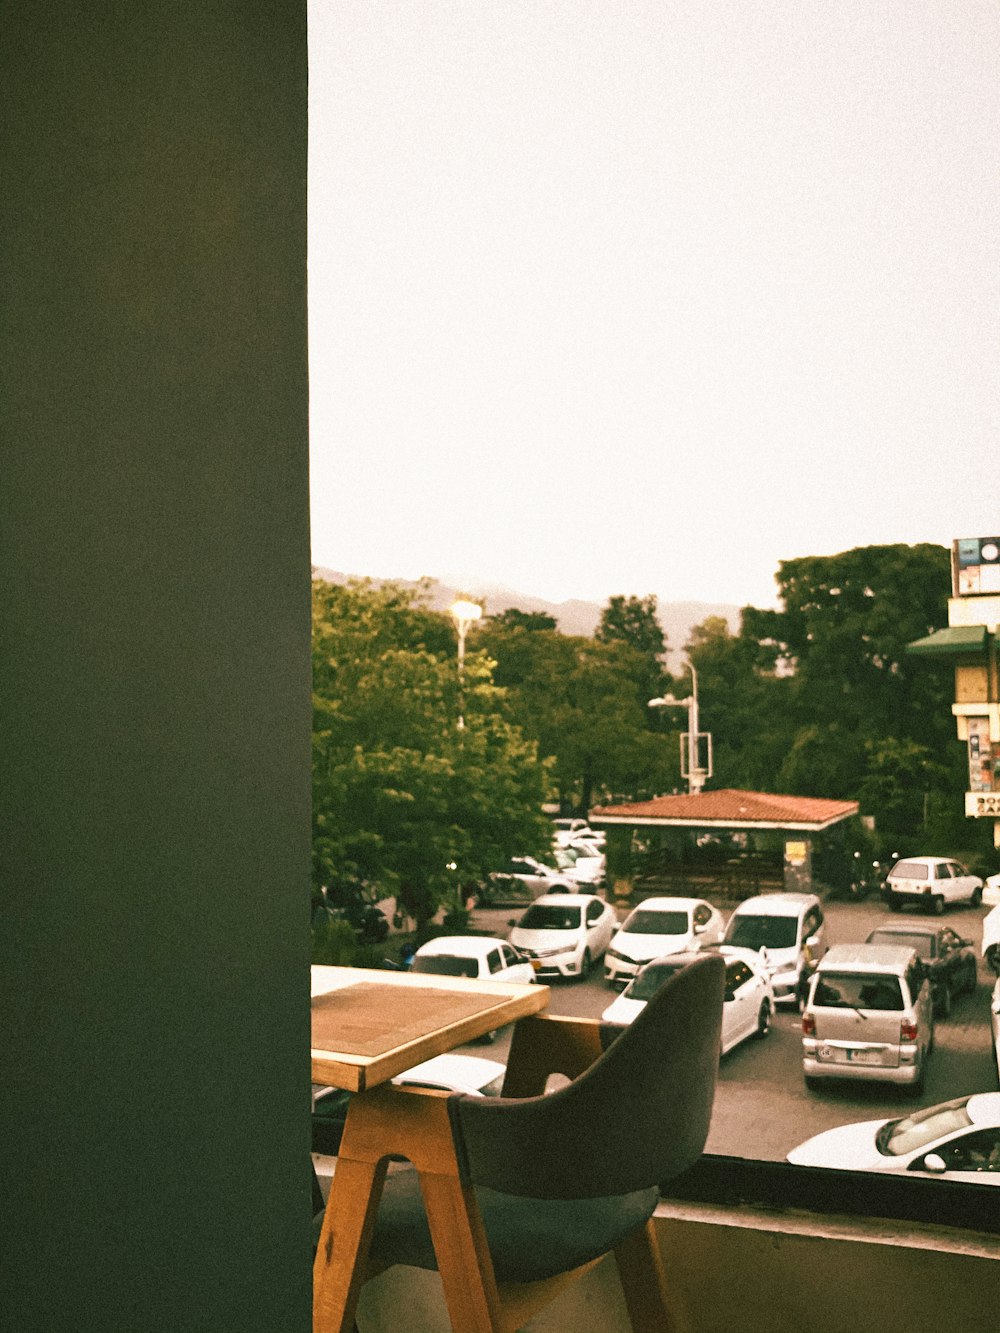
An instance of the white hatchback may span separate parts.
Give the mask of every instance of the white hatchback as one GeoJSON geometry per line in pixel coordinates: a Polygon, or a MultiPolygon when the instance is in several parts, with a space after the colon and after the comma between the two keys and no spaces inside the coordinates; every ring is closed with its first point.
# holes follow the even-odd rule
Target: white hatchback
{"type": "Polygon", "coordinates": [[[724,929],[723,918],[717,909],[703,899],[680,897],[652,897],[644,900],[631,912],[613,939],[605,957],[605,980],[612,985],[622,986],[632,979],[643,964],[663,955],[709,947],[721,943],[724,929]]]}
{"type": "Polygon", "coordinates": [[[948,903],[965,902],[975,907],[979,905],[983,896],[983,881],[958,862],[947,858],[928,856],[918,856],[897,860],[886,876],[884,898],[890,910],[900,910],[906,903],[914,903],[940,914],[948,903]]]}
{"type": "Polygon", "coordinates": [[[539,975],[583,977],[604,954],[615,930],[617,919],[614,909],[603,899],[589,894],[560,894],[542,896],[530,906],[510,932],[510,943],[533,961],[539,975]]]}
{"type": "Polygon", "coordinates": [[[529,984],[535,981],[535,969],[532,963],[507,942],[496,938],[480,936],[441,936],[426,942],[415,953],[411,971],[418,973],[452,976],[516,984],[529,984]]]}

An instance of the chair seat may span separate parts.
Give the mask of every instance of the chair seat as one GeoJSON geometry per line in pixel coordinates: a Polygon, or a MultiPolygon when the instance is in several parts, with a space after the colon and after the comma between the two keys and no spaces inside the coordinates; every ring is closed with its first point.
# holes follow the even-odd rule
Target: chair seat
{"type": "MultiPolygon", "coordinates": [[[[482,1186],[475,1189],[498,1282],[528,1282],[554,1276],[604,1255],[652,1215],[660,1194],[656,1186],[627,1195],[577,1200],[540,1200],[501,1193],[482,1186]]],[[[403,1264],[432,1270],[437,1267],[416,1170],[405,1168],[387,1176],[371,1252],[373,1261],[383,1268],[403,1264]]]]}

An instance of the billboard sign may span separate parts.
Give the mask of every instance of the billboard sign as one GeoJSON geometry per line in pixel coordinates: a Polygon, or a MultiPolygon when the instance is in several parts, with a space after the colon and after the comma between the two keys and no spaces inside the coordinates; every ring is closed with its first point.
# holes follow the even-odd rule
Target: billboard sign
{"type": "Polygon", "coordinates": [[[953,542],[952,553],[952,575],[953,595],[957,597],[987,594],[1000,594],[1000,537],[962,538],[953,542]]]}

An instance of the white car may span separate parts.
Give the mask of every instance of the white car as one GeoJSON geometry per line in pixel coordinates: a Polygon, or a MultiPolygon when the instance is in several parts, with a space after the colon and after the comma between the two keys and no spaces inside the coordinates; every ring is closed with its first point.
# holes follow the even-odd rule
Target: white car
{"type": "Polygon", "coordinates": [[[984,881],[982,896],[982,902],[991,907],[1000,906],[1000,873],[988,876],[984,881]]]}
{"type": "Polygon", "coordinates": [[[977,1093],[919,1110],[899,1119],[865,1121],[846,1125],[817,1134],[788,1153],[787,1160],[797,1165],[880,1172],[895,1172],[985,1184],[1000,1184],[1000,1093],[977,1093]]]}
{"type": "MultiPolygon", "coordinates": [[[[752,1036],[764,1038],[770,1030],[774,1008],[774,999],[770,981],[757,955],[749,951],[722,946],[717,950],[726,960],[726,975],[722,1025],[721,1054],[725,1054],[742,1041],[752,1036]]],[[[669,977],[702,955],[703,950],[669,955],[646,964],[624,990],[602,1014],[603,1022],[629,1024],[669,977]]]]}
{"type": "Polygon", "coordinates": [[[441,936],[433,939],[420,946],[414,955],[412,971],[418,973],[452,976],[515,984],[529,984],[535,981],[535,968],[531,962],[506,941],[496,938],[480,936],[441,936]]]}
{"type": "Polygon", "coordinates": [[[605,900],[589,894],[558,894],[542,896],[530,906],[510,932],[510,943],[533,961],[539,975],[584,977],[592,964],[604,955],[617,924],[616,912],[605,900]]]}
{"type": "Polygon", "coordinates": [[[717,909],[703,899],[680,897],[652,897],[644,900],[631,912],[615,936],[605,956],[605,980],[612,985],[623,986],[634,977],[641,965],[663,955],[706,947],[721,943],[723,936],[723,919],[717,909]]]}
{"type": "Polygon", "coordinates": [[[993,990],[991,1000],[991,1011],[990,1015],[993,1046],[997,1069],[998,1084],[1000,1081],[1000,977],[998,977],[993,990]]]}
{"type": "Polygon", "coordinates": [[[917,856],[898,860],[886,875],[884,898],[890,910],[899,910],[908,903],[914,903],[941,914],[949,903],[966,902],[975,907],[982,901],[984,882],[953,859],[930,856],[917,856]]]}
{"type": "Polygon", "coordinates": [[[1000,907],[996,907],[983,918],[982,931],[981,954],[989,967],[996,975],[1000,975],[1000,907]]]}
{"type": "Polygon", "coordinates": [[[585,820],[578,818],[558,818],[553,821],[555,826],[557,843],[562,844],[572,841],[578,837],[582,837],[603,849],[606,839],[605,831],[591,829],[585,820]]]}
{"type": "Polygon", "coordinates": [[[394,1077],[392,1081],[395,1085],[438,1089],[459,1092],[472,1096],[499,1096],[506,1072],[506,1065],[494,1060],[450,1052],[430,1058],[394,1077]]]}
{"type": "Polygon", "coordinates": [[[570,877],[580,886],[599,886],[604,882],[606,862],[603,855],[581,850],[577,844],[554,848],[553,855],[557,870],[561,873],[570,877]]]}
{"type": "Polygon", "coordinates": [[[528,855],[511,859],[505,866],[489,875],[488,897],[500,898],[508,894],[515,898],[530,899],[554,890],[571,892],[576,891],[576,882],[566,870],[547,865],[528,855]]]}
{"type": "Polygon", "coordinates": [[[797,1001],[800,980],[814,968],[823,952],[824,919],[819,899],[816,895],[791,892],[775,892],[748,899],[739,904],[730,917],[725,930],[725,942],[730,945],[750,949],[758,953],[771,979],[776,1002],[797,1001]]]}

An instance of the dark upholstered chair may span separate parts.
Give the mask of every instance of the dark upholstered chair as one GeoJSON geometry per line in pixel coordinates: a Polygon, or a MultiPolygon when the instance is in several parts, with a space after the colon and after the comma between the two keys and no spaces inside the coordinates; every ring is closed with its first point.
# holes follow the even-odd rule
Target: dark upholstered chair
{"type": "MultiPolygon", "coordinates": [[[[651,1220],[661,1185],[699,1158],[707,1136],[718,1068],[725,965],[718,955],[706,955],[672,977],[627,1028],[614,1030],[614,1038],[597,1022],[540,1016],[523,1020],[516,1026],[502,1098],[426,1093],[410,1100],[436,1098],[420,1116],[437,1118],[439,1136],[449,1138],[447,1154],[408,1153],[417,1169],[397,1169],[386,1176],[370,1251],[369,1277],[398,1263],[440,1269],[453,1328],[459,1333],[512,1333],[558,1292],[612,1250],[616,1255],[633,1328],[639,1333],[672,1329],[669,1296],[651,1220]],[[547,1077],[555,1071],[573,1081],[545,1096],[547,1077]]],[[[337,1173],[352,1150],[349,1120],[337,1173]]]]}

